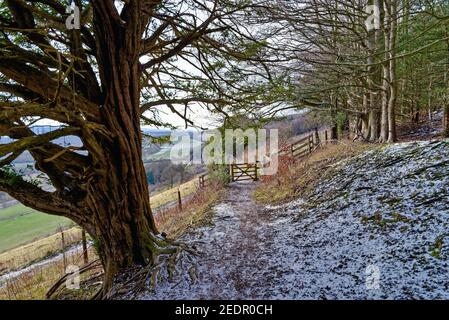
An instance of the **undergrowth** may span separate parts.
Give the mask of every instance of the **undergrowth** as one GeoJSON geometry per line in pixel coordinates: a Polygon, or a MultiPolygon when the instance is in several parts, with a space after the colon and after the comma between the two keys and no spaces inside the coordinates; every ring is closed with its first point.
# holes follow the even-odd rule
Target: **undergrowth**
{"type": "Polygon", "coordinates": [[[334,172],[340,161],[353,157],[367,150],[380,147],[372,144],[354,143],[347,141],[339,141],[335,144],[328,144],[320,147],[311,154],[303,158],[296,160],[290,156],[284,156],[279,159],[279,165],[277,175],[261,177],[262,182],[255,191],[253,195],[256,200],[263,204],[281,204],[298,198],[307,196],[323,178],[330,176],[334,172]]]}

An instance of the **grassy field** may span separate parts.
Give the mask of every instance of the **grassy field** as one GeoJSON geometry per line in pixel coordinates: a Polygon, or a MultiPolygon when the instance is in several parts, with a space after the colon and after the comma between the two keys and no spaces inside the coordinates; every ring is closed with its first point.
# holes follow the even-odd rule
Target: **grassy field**
{"type": "MultiPolygon", "coordinates": [[[[14,248],[6,251],[0,254],[0,275],[1,273],[1,269],[4,268],[11,270],[19,269],[28,265],[33,262],[38,261],[61,250],[62,248],[62,237],[60,232],[58,232],[49,236],[14,248]]],[[[64,241],[66,246],[69,246],[77,242],[81,241],[81,229],[77,227],[74,227],[64,231],[64,241]]]]}
{"type": "Polygon", "coordinates": [[[10,249],[43,237],[43,236],[52,234],[61,227],[67,227],[73,224],[71,221],[65,218],[55,216],[42,213],[19,204],[0,210],[0,252],[10,249]]]}
{"type": "MultiPolygon", "coordinates": [[[[0,253],[23,245],[56,233],[60,227],[65,228],[73,224],[69,219],[41,213],[25,206],[18,204],[4,209],[0,209],[0,253]]],[[[183,198],[197,191],[198,183],[196,176],[194,179],[173,188],[151,196],[150,202],[153,209],[177,200],[177,190],[179,189],[183,198]]]]}
{"type": "Polygon", "coordinates": [[[159,207],[174,201],[177,201],[178,197],[177,192],[179,188],[181,194],[181,198],[182,198],[194,193],[198,187],[198,178],[196,177],[192,179],[192,180],[170,189],[156,194],[155,195],[151,195],[150,200],[151,205],[152,209],[156,209],[159,207]]]}
{"type": "MultiPolygon", "coordinates": [[[[225,191],[220,184],[209,184],[207,192],[194,193],[190,199],[184,203],[183,210],[179,211],[176,206],[168,208],[161,214],[155,215],[155,221],[158,229],[167,233],[170,238],[176,238],[190,228],[200,224],[207,223],[211,206],[225,191]]],[[[44,299],[47,291],[64,273],[63,263],[61,259],[43,266],[34,268],[7,282],[5,286],[0,288],[0,300],[5,299],[44,299]]],[[[5,268],[16,268],[22,264],[44,257],[51,251],[60,251],[61,240],[60,233],[53,235],[0,254],[0,270],[2,260],[5,268]]],[[[72,228],[64,232],[66,241],[77,242],[80,238],[80,228],[72,228]]],[[[173,200],[173,192],[175,188],[154,196],[158,203],[165,203],[173,200]]],[[[79,252],[67,256],[68,264],[83,265],[82,256],[79,252]]],[[[182,193],[194,192],[197,188],[193,180],[180,186],[182,193]]],[[[89,262],[97,258],[94,248],[89,245],[89,262]]]]}

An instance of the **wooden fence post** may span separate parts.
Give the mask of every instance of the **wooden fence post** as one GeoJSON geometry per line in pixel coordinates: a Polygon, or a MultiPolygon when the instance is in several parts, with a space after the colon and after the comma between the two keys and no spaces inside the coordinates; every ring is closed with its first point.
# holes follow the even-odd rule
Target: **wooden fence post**
{"type": "Polygon", "coordinates": [[[87,264],[88,262],[88,255],[87,246],[86,233],[84,229],[82,231],[82,242],[83,256],[84,264],[87,264]]]}
{"type": "Polygon", "coordinates": [[[337,143],[338,137],[338,132],[337,127],[335,124],[331,129],[331,137],[332,143],[337,143]]]}
{"type": "Polygon", "coordinates": [[[180,190],[178,188],[177,192],[178,196],[178,208],[181,212],[182,208],[182,202],[180,190]]]}
{"type": "Polygon", "coordinates": [[[315,138],[316,142],[315,140],[315,144],[317,147],[320,143],[320,139],[319,135],[318,128],[315,128],[315,138]]]}
{"type": "Polygon", "coordinates": [[[199,176],[199,186],[200,188],[204,188],[206,185],[206,178],[207,174],[203,174],[199,176]]]}
{"type": "Polygon", "coordinates": [[[67,264],[65,250],[65,238],[64,233],[62,227],[60,227],[61,237],[62,252],[63,258],[64,273],[65,273],[67,268],[67,264]]]}
{"type": "Polygon", "coordinates": [[[313,136],[311,133],[309,136],[308,146],[308,150],[310,154],[312,151],[313,140],[313,136]]]}

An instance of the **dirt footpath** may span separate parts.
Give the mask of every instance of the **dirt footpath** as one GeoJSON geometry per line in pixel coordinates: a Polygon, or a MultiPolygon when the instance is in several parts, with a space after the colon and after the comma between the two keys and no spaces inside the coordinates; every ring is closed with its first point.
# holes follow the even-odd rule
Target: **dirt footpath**
{"type": "Polygon", "coordinates": [[[277,276],[278,270],[284,268],[276,262],[276,253],[272,245],[275,233],[281,231],[274,226],[272,217],[252,200],[251,194],[257,185],[256,183],[234,183],[223,200],[213,208],[215,213],[210,226],[199,228],[184,236],[181,240],[195,246],[201,254],[198,260],[197,273],[198,279],[194,285],[187,277],[170,284],[161,284],[152,297],[148,295],[141,298],[166,299],[254,299],[272,297],[272,287],[277,276]]]}
{"type": "Polygon", "coordinates": [[[400,144],[380,148],[340,164],[334,175],[322,182],[311,196],[278,206],[258,206],[250,196],[257,184],[232,184],[226,197],[213,208],[214,214],[211,225],[192,230],[180,240],[196,247],[201,254],[197,259],[196,282],[192,283],[188,272],[179,273],[173,281],[160,283],[156,290],[137,297],[143,299],[449,299],[449,141],[449,140],[400,144]]]}

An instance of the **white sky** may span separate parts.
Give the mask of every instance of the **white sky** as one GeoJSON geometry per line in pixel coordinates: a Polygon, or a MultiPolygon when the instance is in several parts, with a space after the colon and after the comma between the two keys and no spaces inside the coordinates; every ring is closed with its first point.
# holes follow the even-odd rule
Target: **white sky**
{"type": "MultiPolygon", "coordinates": [[[[191,103],[187,112],[187,118],[194,122],[197,126],[205,128],[214,128],[219,125],[220,117],[215,114],[210,113],[210,112],[199,104],[191,103]]],[[[166,122],[171,124],[179,129],[185,129],[185,121],[177,115],[171,112],[167,106],[158,106],[159,114],[160,117],[163,122],[166,122]]],[[[178,110],[180,114],[184,114],[185,105],[175,105],[174,107],[178,110]]],[[[151,117],[151,113],[146,113],[147,116],[151,117]]]]}
{"type": "MultiPolygon", "coordinates": [[[[207,110],[199,105],[191,104],[187,113],[187,117],[195,123],[195,125],[205,128],[214,128],[218,126],[220,118],[212,114],[207,110]]],[[[164,106],[160,106],[158,110],[164,110],[159,112],[159,116],[163,122],[171,124],[179,129],[185,129],[185,124],[184,120],[177,115],[171,112],[168,107],[164,106]]],[[[43,119],[38,121],[33,125],[46,125],[57,126],[62,124],[50,119],[43,119]]],[[[182,115],[184,112],[185,105],[175,105],[175,107],[182,115]]],[[[151,113],[145,115],[148,115],[151,119],[151,113]]],[[[143,126],[146,127],[152,127],[150,126],[143,126]]]]}
{"type": "MultiPolygon", "coordinates": [[[[211,114],[208,110],[198,105],[190,104],[190,110],[187,114],[189,119],[193,121],[196,125],[201,127],[211,129],[215,128],[221,124],[220,118],[216,115],[211,114]]],[[[161,111],[159,115],[162,121],[166,122],[171,124],[179,129],[185,129],[185,124],[184,120],[177,115],[172,113],[166,106],[161,110],[167,110],[164,112],[161,111]]],[[[37,122],[33,125],[50,125],[57,126],[61,124],[56,121],[48,119],[43,119],[37,122]]],[[[304,112],[300,110],[289,109],[278,113],[278,116],[284,116],[304,112]]],[[[184,104],[175,106],[180,113],[183,114],[184,108],[184,104]]],[[[142,126],[145,128],[151,128],[151,126],[142,126]]]]}

